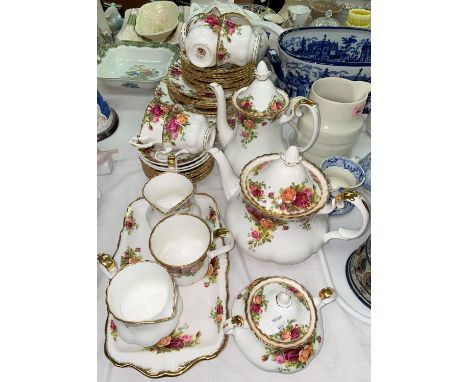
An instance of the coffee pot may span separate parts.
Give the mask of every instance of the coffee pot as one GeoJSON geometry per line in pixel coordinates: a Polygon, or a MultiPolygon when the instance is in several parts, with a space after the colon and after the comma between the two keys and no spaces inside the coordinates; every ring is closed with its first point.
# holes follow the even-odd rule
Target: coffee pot
{"type": "Polygon", "coordinates": [[[257,66],[255,73],[255,79],[248,87],[244,87],[235,92],[232,98],[232,103],[236,112],[236,122],[234,130],[228,125],[226,110],[226,101],[223,88],[217,83],[210,84],[216,95],[217,103],[217,125],[219,141],[223,147],[224,152],[235,174],[239,176],[245,164],[257,156],[268,153],[285,151],[286,145],[283,138],[282,126],[294,118],[302,115],[301,107],[304,106],[312,117],[307,127],[310,132],[304,146],[298,148],[299,152],[304,152],[312,146],[317,138],[319,130],[318,120],[319,116],[318,109],[314,102],[304,97],[297,97],[290,99],[286,92],[275,87],[269,77],[271,73],[264,62],[260,61],[257,66]]]}

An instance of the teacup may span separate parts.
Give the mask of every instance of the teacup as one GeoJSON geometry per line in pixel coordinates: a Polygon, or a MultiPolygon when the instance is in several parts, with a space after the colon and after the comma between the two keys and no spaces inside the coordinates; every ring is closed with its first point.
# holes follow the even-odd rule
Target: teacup
{"type": "Polygon", "coordinates": [[[200,217],[201,212],[199,206],[193,199],[195,188],[192,182],[182,174],[170,172],[166,172],[147,181],[142,190],[143,196],[150,206],[148,207],[146,217],[150,227],[152,228],[165,216],[178,212],[189,212],[200,217]]]}
{"type": "Polygon", "coordinates": [[[288,14],[291,20],[292,20],[295,27],[300,27],[304,26],[309,17],[311,13],[311,9],[308,6],[304,5],[294,5],[288,7],[288,14]]]}
{"type": "MultiPolygon", "coordinates": [[[[323,160],[320,167],[329,180],[331,191],[331,197],[334,197],[344,190],[354,190],[363,185],[366,179],[365,172],[361,166],[353,160],[342,156],[332,156],[323,160]]],[[[353,209],[354,205],[347,201],[337,203],[337,207],[331,213],[331,215],[343,215],[349,212],[353,209]]]]}
{"type": "Polygon", "coordinates": [[[153,345],[174,331],[177,327],[182,310],[182,300],[172,277],[164,267],[157,263],[150,261],[141,261],[134,264],[130,264],[118,269],[113,260],[106,254],[99,254],[98,260],[107,276],[111,278],[106,291],[106,302],[108,311],[112,314],[118,335],[126,342],[144,347],[153,345]]]}
{"type": "Polygon", "coordinates": [[[196,216],[188,214],[175,214],[161,220],[154,228],[151,233],[149,242],[150,252],[157,262],[166,267],[170,274],[174,277],[177,284],[181,286],[186,286],[195,283],[200,280],[206,275],[210,261],[214,258],[231,250],[234,246],[234,236],[225,228],[217,229],[212,232],[204,220],[196,216]],[[212,249],[215,244],[215,240],[221,237],[226,237],[230,243],[218,248],[212,249]]]}

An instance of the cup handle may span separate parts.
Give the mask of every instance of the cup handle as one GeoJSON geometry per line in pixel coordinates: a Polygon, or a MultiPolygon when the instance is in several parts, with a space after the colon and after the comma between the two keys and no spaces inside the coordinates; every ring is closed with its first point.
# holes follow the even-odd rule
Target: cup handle
{"type": "Polygon", "coordinates": [[[233,236],[231,232],[225,228],[220,228],[213,231],[213,239],[210,245],[214,245],[217,238],[227,238],[229,242],[228,244],[224,245],[220,248],[214,250],[210,250],[208,253],[211,258],[213,258],[229,251],[234,247],[235,243],[234,237],[233,236]]]}
{"type": "Polygon", "coordinates": [[[229,318],[224,322],[223,326],[223,330],[225,334],[230,335],[234,333],[234,329],[238,328],[246,328],[245,323],[245,321],[243,317],[239,315],[236,315],[229,318]]]}
{"type": "Polygon", "coordinates": [[[153,140],[148,140],[151,138],[142,138],[139,136],[135,136],[131,138],[130,137],[129,143],[133,146],[137,148],[142,149],[148,148],[152,146],[156,143],[158,143],[157,141],[153,140]]]}
{"type": "Polygon", "coordinates": [[[319,293],[319,296],[313,298],[315,306],[316,306],[317,310],[321,309],[324,306],[332,302],[337,299],[336,291],[330,287],[326,287],[326,288],[321,289],[319,293]]]}
{"type": "Polygon", "coordinates": [[[336,231],[332,231],[325,234],[323,239],[324,243],[325,243],[332,239],[338,239],[347,240],[354,239],[362,235],[367,227],[369,220],[369,211],[364,202],[361,195],[358,192],[350,190],[344,190],[337,195],[332,201],[331,205],[333,206],[337,204],[346,200],[356,206],[360,212],[362,216],[362,222],[361,227],[357,230],[353,230],[342,228],[340,228],[336,231]]]}
{"type": "Polygon", "coordinates": [[[180,34],[180,38],[179,42],[180,48],[182,51],[185,51],[185,42],[187,34],[187,23],[183,23],[181,29],[180,34]]]}
{"type": "MultiPolygon", "coordinates": [[[[303,115],[300,109],[301,106],[305,106],[311,111],[313,119],[312,132],[311,137],[307,145],[302,147],[298,147],[299,152],[302,153],[308,150],[316,141],[318,137],[320,129],[319,126],[319,112],[317,104],[313,101],[305,97],[299,96],[301,97],[296,97],[291,100],[290,108],[280,119],[279,123],[282,124],[291,121],[295,117],[300,117],[303,115]]],[[[296,132],[296,138],[300,133],[296,124],[291,124],[296,132]]]]}
{"type": "Polygon", "coordinates": [[[111,279],[116,273],[118,270],[117,266],[115,262],[108,254],[104,253],[99,253],[97,256],[97,260],[101,269],[106,276],[111,279]]]}

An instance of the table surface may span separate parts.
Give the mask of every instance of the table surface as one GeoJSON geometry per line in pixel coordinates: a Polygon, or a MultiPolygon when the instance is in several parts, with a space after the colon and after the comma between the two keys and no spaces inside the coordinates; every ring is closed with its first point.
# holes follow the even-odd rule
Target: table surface
{"type": "MultiPolygon", "coordinates": [[[[217,358],[199,363],[176,379],[180,381],[258,381],[261,377],[271,381],[296,381],[359,382],[370,381],[370,326],[358,320],[344,310],[338,303],[334,302],[325,307],[322,311],[324,330],[324,343],[320,352],[307,368],[300,372],[286,376],[274,373],[267,373],[253,366],[243,355],[231,337],[227,345],[217,358]]],[[[97,201],[97,251],[111,254],[115,252],[124,214],[129,203],[141,196],[141,189],[147,179],[142,170],[136,150],[128,144],[129,137],[138,134],[142,117],[147,106],[152,99],[152,91],[143,89],[110,88],[98,80],[98,88],[111,107],[117,111],[120,121],[117,131],[110,137],[98,143],[99,150],[118,148],[120,153],[114,155],[114,166],[111,174],[98,176],[97,184],[102,196],[97,201]]],[[[295,279],[306,287],[313,295],[317,295],[320,289],[327,286],[318,255],[314,254],[304,262],[296,265],[286,266],[263,262],[242,254],[235,247],[230,253],[229,289],[230,293],[229,309],[232,307],[233,297],[253,279],[263,276],[282,275],[295,279]]],[[[97,267],[97,354],[98,380],[117,382],[144,381],[149,379],[132,368],[118,368],[113,366],[104,354],[104,329],[107,312],[104,297],[108,281],[107,277],[97,267]]],[[[211,174],[197,185],[197,192],[206,192],[216,199],[223,218],[226,204],[226,200],[221,189],[218,169],[216,164],[211,174]]],[[[363,156],[370,151],[370,137],[363,131],[355,149],[355,154],[363,156]]],[[[345,248],[350,253],[359,246],[362,238],[346,242],[345,248]]]]}

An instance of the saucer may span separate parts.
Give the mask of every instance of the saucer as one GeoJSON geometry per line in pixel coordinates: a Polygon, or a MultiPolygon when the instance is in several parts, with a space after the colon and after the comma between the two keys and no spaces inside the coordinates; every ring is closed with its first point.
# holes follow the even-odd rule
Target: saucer
{"type": "MultiPolygon", "coordinates": [[[[167,337],[155,344],[145,348],[124,342],[120,337],[113,323],[114,317],[109,313],[107,318],[104,351],[108,359],[117,367],[131,367],[148,377],[155,378],[166,376],[176,376],[182,374],[198,362],[215,358],[224,348],[227,342],[227,338],[224,334],[222,324],[227,316],[229,258],[227,253],[216,257],[210,265],[208,273],[203,279],[193,285],[178,288],[183,302],[183,310],[176,330],[167,337]]],[[[120,235],[117,249],[113,256],[119,266],[144,260],[154,260],[149,250],[149,243],[150,227],[146,219],[146,212],[149,205],[144,198],[138,198],[128,206],[120,235]]],[[[220,227],[219,212],[215,201],[210,195],[195,192],[194,197],[201,210],[201,215],[212,230],[220,227]]]]}

